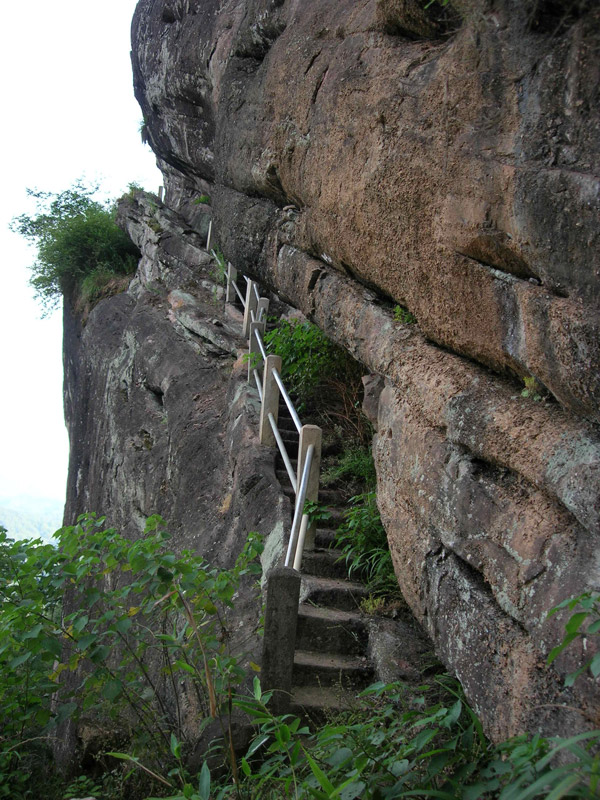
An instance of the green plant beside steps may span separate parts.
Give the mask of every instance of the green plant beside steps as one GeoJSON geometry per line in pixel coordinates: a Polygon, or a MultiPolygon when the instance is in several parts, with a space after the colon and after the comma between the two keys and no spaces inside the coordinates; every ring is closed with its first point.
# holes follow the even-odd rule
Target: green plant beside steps
{"type": "MultiPolygon", "coordinates": [[[[161,518],[150,518],[144,538],[132,543],[105,525],[103,519],[89,514],[58,534],[60,549],[37,542],[14,542],[0,531],[0,797],[19,799],[38,797],[59,800],[90,792],[99,800],[146,800],[152,797],[194,800],[307,798],[384,800],[403,797],[442,798],[449,800],[518,800],[600,797],[600,730],[566,738],[518,737],[495,746],[489,743],[455,680],[441,675],[419,687],[376,683],[360,695],[355,709],[332,716],[324,725],[309,727],[294,715],[274,716],[269,709],[270,693],[263,693],[256,677],[250,696],[239,690],[245,674],[228,648],[228,611],[241,580],[254,580],[261,545],[257,536],[251,536],[232,570],[217,570],[192,553],[173,553],[161,518]],[[49,737],[63,719],[83,713],[107,720],[106,729],[121,748],[99,755],[94,772],[66,782],[53,772],[49,737]],[[187,756],[190,732],[184,723],[184,707],[166,703],[161,687],[186,684],[189,700],[197,698],[194,735],[215,717],[222,720],[220,759],[215,763],[209,749],[207,760],[191,773],[187,756]],[[245,752],[234,752],[227,723],[232,707],[245,714],[255,731],[245,752]],[[61,597],[74,591],[72,611],[61,614],[61,597]],[[65,674],[78,679],[63,683],[65,674]]],[[[600,606],[597,592],[567,599],[552,612],[571,610],[564,641],[550,653],[554,659],[579,636],[595,637],[600,629],[600,606]]],[[[597,674],[597,660],[592,654],[583,668],[597,674]]]]}

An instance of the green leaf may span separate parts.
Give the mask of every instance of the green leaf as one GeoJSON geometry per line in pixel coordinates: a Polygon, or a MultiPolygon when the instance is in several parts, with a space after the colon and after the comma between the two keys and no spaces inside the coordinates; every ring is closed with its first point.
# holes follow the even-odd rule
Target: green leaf
{"type": "Polygon", "coordinates": [[[72,702],[61,705],[58,710],[57,717],[57,723],[61,724],[60,723],[69,718],[74,714],[78,707],[76,703],[72,702]]]}
{"type": "Polygon", "coordinates": [[[200,772],[198,791],[200,800],[210,800],[211,777],[209,768],[206,761],[205,761],[200,772]]]}
{"type": "Polygon", "coordinates": [[[10,661],[8,665],[10,669],[14,669],[23,664],[32,657],[32,653],[28,651],[14,658],[10,661]]]}
{"type": "Polygon", "coordinates": [[[24,640],[37,638],[43,628],[43,623],[39,623],[24,634],[22,638],[24,640]]]}
{"type": "Polygon", "coordinates": [[[266,733],[260,736],[255,739],[250,745],[246,754],[246,758],[250,758],[253,754],[271,738],[271,734],[266,733]]]}
{"type": "Polygon", "coordinates": [[[93,651],[88,654],[88,656],[93,663],[97,664],[101,664],[106,662],[111,652],[111,648],[106,645],[100,645],[95,647],[93,651]]]}
{"type": "Polygon", "coordinates": [[[133,622],[131,618],[128,616],[117,620],[113,625],[114,629],[122,634],[126,634],[132,626],[133,622]]]}
{"type": "Polygon", "coordinates": [[[571,617],[565,626],[565,630],[570,634],[577,633],[579,629],[588,616],[588,612],[580,612],[571,616],[571,617]]]}
{"type": "Polygon", "coordinates": [[[105,685],[102,690],[102,696],[111,702],[117,699],[122,693],[123,689],[123,685],[121,681],[117,679],[110,679],[105,685]]]}
{"type": "Polygon", "coordinates": [[[181,745],[173,733],[171,733],[170,740],[170,749],[172,754],[178,759],[181,757],[181,745]]]}
{"type": "Polygon", "coordinates": [[[98,634],[92,633],[88,633],[83,636],[77,640],[77,647],[82,651],[87,650],[92,644],[96,642],[98,638],[98,634]]]}
{"type": "Polygon", "coordinates": [[[89,619],[87,615],[83,615],[77,619],[73,624],[73,629],[78,635],[82,630],[87,624],[89,619]]]}
{"type": "Polygon", "coordinates": [[[312,772],[322,788],[329,793],[328,796],[331,796],[336,789],[315,761],[306,750],[304,752],[312,772]]]}

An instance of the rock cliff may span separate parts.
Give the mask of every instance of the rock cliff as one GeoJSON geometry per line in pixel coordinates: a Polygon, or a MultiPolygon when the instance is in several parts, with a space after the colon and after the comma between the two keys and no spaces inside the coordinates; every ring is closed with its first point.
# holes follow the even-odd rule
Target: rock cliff
{"type": "MultiPolygon", "coordinates": [[[[142,193],[121,202],[119,219],[143,252],[138,271],[127,291],[100,301],[86,316],[65,301],[64,320],[65,415],[71,443],[65,524],[73,524],[79,514],[94,511],[107,516],[107,523],[134,540],[142,535],[147,517],[155,513],[164,516],[176,550],[189,549],[203,556],[210,564],[230,569],[252,530],[283,544],[284,525],[289,526],[290,506],[275,477],[272,453],[256,447],[259,409],[256,393],[249,390],[239,320],[223,317],[223,289],[216,280],[210,256],[203,250],[205,239],[192,230],[187,222],[142,193]]],[[[260,660],[262,641],[258,634],[260,607],[251,581],[242,584],[236,597],[235,616],[229,628],[229,649],[245,662],[260,660]]],[[[77,728],[71,723],[63,724],[54,749],[59,763],[70,764],[86,725],[92,732],[98,720],[82,720],[77,728]]],[[[184,693],[179,702],[194,735],[198,734],[197,710],[184,693]]],[[[197,227],[201,227],[201,210],[195,209],[197,227]]]]}
{"type": "Polygon", "coordinates": [[[152,145],[164,170],[169,206],[201,191],[210,193],[216,237],[227,258],[300,309],[386,383],[380,397],[375,447],[379,502],[402,591],[448,667],[456,672],[494,739],[527,729],[565,732],[600,723],[597,686],[585,679],[566,692],[561,679],[583,656],[575,649],[547,669],[545,655],[562,637],[563,618],[546,619],[546,611],[563,598],[599,586],[598,537],[600,533],[600,410],[599,115],[600,11],[595,3],[462,0],[425,10],[419,0],[140,0],[132,23],[134,83],[152,145]],[[534,377],[542,400],[521,396],[522,379],[534,377]],[[401,324],[392,313],[394,303],[409,309],[418,323],[401,324]]]}
{"type": "Polygon", "coordinates": [[[235,540],[244,524],[273,530],[281,509],[270,464],[229,442],[245,438],[237,414],[253,407],[230,371],[237,342],[211,311],[212,286],[195,233],[204,223],[193,197],[210,194],[215,235],[227,258],[302,311],[383,380],[374,449],[378,475],[378,499],[402,591],[448,667],[455,671],[493,739],[532,729],[565,733],[600,723],[597,685],[582,677],[571,691],[562,688],[563,678],[583,657],[574,646],[548,669],[546,653],[562,638],[563,618],[545,615],[562,598],[600,586],[600,441],[598,204],[600,10],[595,3],[464,0],[426,10],[415,0],[140,0],[132,23],[134,83],[149,137],[165,176],[166,204],[188,220],[175,235],[169,211],[161,209],[154,230],[139,220],[152,218],[153,208],[124,210],[124,222],[144,253],[140,274],[128,293],[97,305],[84,327],[67,309],[66,403],[73,448],[67,510],[110,509],[115,523],[138,531],[142,516],[161,510],[189,544],[218,559],[222,543],[235,540]],[[231,484],[244,473],[260,488],[260,508],[247,510],[245,486],[231,484]],[[523,376],[536,378],[542,400],[521,396],[523,376]],[[392,312],[397,303],[416,316],[416,324],[401,323],[392,312]]]}

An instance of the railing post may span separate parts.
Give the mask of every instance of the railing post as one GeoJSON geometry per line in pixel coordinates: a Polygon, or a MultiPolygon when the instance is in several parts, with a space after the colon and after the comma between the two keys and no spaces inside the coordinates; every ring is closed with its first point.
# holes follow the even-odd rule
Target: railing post
{"type": "MultiPolygon", "coordinates": [[[[297,473],[299,482],[303,473],[304,463],[309,445],[314,445],[314,452],[309,476],[306,496],[306,500],[313,502],[318,500],[319,477],[321,454],[322,431],[320,427],[313,425],[303,425],[300,431],[298,451],[298,464],[297,473]]],[[[309,551],[314,549],[315,541],[316,523],[312,522],[307,528],[304,549],[309,551]]]]}
{"type": "Polygon", "coordinates": [[[262,362],[262,354],[257,340],[256,333],[263,335],[265,330],[265,322],[251,322],[249,328],[249,340],[248,363],[248,380],[251,381],[253,370],[257,368],[262,362]]]}
{"type": "Polygon", "coordinates": [[[249,337],[250,324],[252,321],[252,314],[256,317],[257,301],[254,289],[255,281],[248,280],[247,283],[246,298],[245,309],[242,332],[244,339],[249,337]]]}
{"type": "Polygon", "coordinates": [[[263,690],[273,691],[272,701],[269,707],[276,714],[286,713],[290,708],[293,669],[301,578],[299,573],[288,567],[273,569],[268,576],[264,629],[261,680],[263,690]]]}
{"type": "Polygon", "coordinates": [[[228,262],[227,275],[226,298],[226,303],[231,303],[235,302],[236,295],[235,290],[233,284],[237,279],[237,271],[230,262],[228,262]]]}
{"type": "Polygon", "coordinates": [[[266,315],[268,311],[269,305],[269,299],[265,297],[261,297],[257,305],[257,313],[256,311],[257,320],[264,320],[266,323],[266,315]]]}
{"type": "Polygon", "coordinates": [[[279,398],[279,388],[273,374],[274,369],[281,373],[282,361],[281,357],[274,355],[268,355],[264,365],[263,382],[263,397],[261,409],[259,432],[261,444],[272,447],[276,442],[269,419],[269,412],[273,415],[276,424],[278,420],[279,398]]]}

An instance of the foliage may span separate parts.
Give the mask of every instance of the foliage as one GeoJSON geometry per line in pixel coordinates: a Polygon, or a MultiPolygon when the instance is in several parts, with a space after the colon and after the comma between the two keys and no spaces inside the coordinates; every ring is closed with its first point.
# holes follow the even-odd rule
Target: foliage
{"type": "Polygon", "coordinates": [[[210,205],[211,201],[211,200],[210,196],[206,194],[203,194],[195,198],[193,202],[198,205],[203,204],[210,205]]]}
{"type": "MultiPolygon", "coordinates": [[[[566,599],[550,611],[548,616],[552,616],[561,610],[567,608],[572,611],[578,607],[582,609],[571,616],[565,625],[566,634],[561,643],[552,649],[548,657],[548,664],[552,663],[564,649],[577,638],[582,638],[585,642],[590,637],[596,637],[600,635],[600,592],[586,592],[577,596],[566,599]]],[[[597,679],[600,674],[600,650],[588,659],[575,671],[566,676],[565,685],[572,686],[576,679],[588,669],[593,677],[597,679]]]]}
{"type": "Polygon", "coordinates": [[[365,489],[372,488],[376,481],[376,473],[372,455],[370,448],[352,444],[349,448],[345,449],[332,465],[323,471],[321,478],[322,484],[326,486],[341,481],[350,481],[359,482],[365,489]]]}
{"type": "Polygon", "coordinates": [[[524,388],[521,392],[521,397],[530,398],[537,402],[541,401],[543,398],[543,389],[534,377],[523,377],[524,388]]]}
{"type": "Polygon", "coordinates": [[[71,188],[59,193],[28,190],[28,194],[38,202],[36,215],[23,214],[12,220],[11,228],[37,247],[37,259],[31,267],[32,276],[30,282],[47,314],[54,309],[63,295],[70,296],[74,289],[80,286],[84,278],[94,275],[119,275],[129,274],[135,270],[139,256],[139,251],[129,238],[115,223],[116,208],[111,204],[102,204],[92,198],[98,187],[87,187],[79,180],[71,188]]]}
{"type": "MultiPolygon", "coordinates": [[[[54,547],[40,542],[14,541],[8,538],[5,529],[0,528],[0,797],[23,797],[28,776],[43,767],[48,758],[46,739],[51,719],[50,696],[57,686],[50,676],[55,658],[60,654],[60,641],[53,633],[59,623],[58,619],[61,590],[52,579],[62,559],[54,547]]],[[[60,718],[62,710],[58,708],[55,717],[60,718]]]]}
{"type": "Polygon", "coordinates": [[[385,531],[382,524],[376,502],[376,491],[369,491],[351,498],[350,506],[344,515],[344,520],[337,533],[337,542],[347,563],[349,575],[357,574],[365,580],[371,593],[397,592],[398,588],[385,531]]]}
{"type": "MultiPolygon", "coordinates": [[[[58,534],[60,549],[37,542],[14,542],[0,531],[0,797],[21,798],[37,796],[68,798],[92,793],[103,800],[134,796],[123,783],[124,773],[115,781],[114,761],[100,774],[82,775],[61,791],[52,780],[46,736],[82,704],[98,718],[104,716],[129,745],[128,751],[108,754],[147,778],[146,799],[151,791],[175,800],[278,799],[282,797],[351,800],[434,796],[448,800],[518,800],[598,797],[600,789],[600,730],[563,739],[521,736],[495,746],[487,742],[477,716],[468,708],[457,682],[444,676],[418,688],[376,683],[360,695],[357,708],[337,715],[312,731],[294,715],[275,716],[269,709],[270,693],[263,693],[257,678],[250,697],[235,692],[243,673],[227,651],[226,615],[241,579],[256,573],[260,541],[252,535],[232,571],[215,570],[195,554],[169,552],[168,536],[159,517],[150,518],[144,538],[133,542],[104,527],[104,520],[89,514],[58,534]],[[197,731],[221,712],[227,741],[227,716],[233,705],[254,724],[254,735],[243,758],[226,746],[230,769],[210,771],[208,759],[194,775],[188,773],[185,757],[187,734],[174,691],[167,704],[164,693],[170,682],[186,687],[188,702],[197,699],[197,731]],[[70,613],[61,617],[60,598],[70,592],[70,613]],[[72,676],[65,686],[59,674],[72,676]]],[[[567,621],[565,641],[550,655],[554,658],[577,637],[598,634],[599,595],[591,592],[563,602],[554,610],[581,608],[567,621]]]]}
{"type": "Polygon", "coordinates": [[[331,519],[331,513],[326,507],[319,503],[314,501],[306,500],[303,509],[303,514],[307,515],[311,524],[317,524],[327,523],[327,521],[331,519]]]}
{"type": "Polygon", "coordinates": [[[175,768],[174,778],[167,785],[185,784],[186,777],[181,767],[180,751],[190,735],[185,716],[194,709],[195,736],[229,704],[232,690],[246,675],[228,650],[227,611],[243,578],[261,572],[255,560],[262,548],[258,535],[252,533],[232,570],[217,570],[189,550],[177,555],[167,549],[169,536],[160,517],[149,518],[144,537],[134,542],[103,526],[105,519],[86,514],[73,526],[57,532],[59,548],[34,542],[13,542],[2,532],[0,540],[0,642],[0,796],[24,797],[27,774],[18,765],[35,761],[37,744],[68,717],[93,711],[95,722],[106,720],[116,736],[129,743],[134,761],[144,756],[150,773],[175,768]],[[60,599],[66,591],[70,596],[69,613],[61,615],[60,599]],[[186,709],[179,704],[180,687],[185,686],[186,709]]]}
{"type": "Polygon", "coordinates": [[[267,349],[282,358],[282,376],[288,390],[298,401],[299,410],[310,410],[329,406],[331,414],[338,420],[357,428],[358,424],[352,418],[359,406],[361,367],[344,350],[330,341],[318,327],[307,321],[287,320],[278,320],[277,327],[265,334],[264,339],[267,349]]]}
{"type": "Polygon", "coordinates": [[[217,247],[210,250],[215,264],[215,268],[213,274],[213,278],[220,283],[224,283],[227,276],[227,265],[223,254],[219,247],[217,247]]]}
{"type": "Polygon", "coordinates": [[[403,324],[413,324],[417,321],[415,316],[409,311],[405,308],[399,305],[396,305],[393,310],[394,314],[394,319],[399,322],[403,324]]]}
{"type": "MultiPolygon", "coordinates": [[[[256,734],[241,762],[243,796],[250,798],[277,798],[284,797],[352,800],[359,798],[439,797],[448,800],[473,800],[497,798],[501,800],[523,800],[527,798],[596,797],[600,779],[600,764],[596,753],[600,737],[599,731],[563,739],[521,736],[494,747],[486,740],[480,722],[465,702],[459,686],[451,679],[442,676],[437,685],[420,687],[416,692],[401,684],[374,684],[361,694],[362,710],[343,713],[312,733],[294,715],[274,716],[269,710],[270,693],[262,694],[259,683],[255,679],[254,696],[235,701],[256,723],[256,734]],[[556,755],[568,752],[569,760],[557,765],[556,755]]],[[[230,796],[224,787],[220,796],[230,796]]]]}

